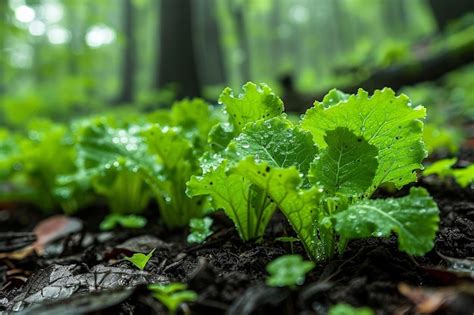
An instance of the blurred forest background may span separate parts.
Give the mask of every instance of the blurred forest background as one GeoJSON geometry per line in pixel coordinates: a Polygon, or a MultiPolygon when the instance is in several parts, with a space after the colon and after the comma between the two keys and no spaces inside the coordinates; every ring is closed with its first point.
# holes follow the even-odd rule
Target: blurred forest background
{"type": "Polygon", "coordinates": [[[443,108],[447,100],[454,105],[449,108],[450,116],[438,119],[474,117],[474,78],[472,65],[447,77],[442,76],[473,61],[474,51],[474,1],[414,0],[183,0],[0,0],[0,123],[12,127],[23,125],[32,118],[43,117],[63,121],[75,116],[96,113],[112,106],[137,110],[149,110],[170,105],[176,98],[200,96],[214,102],[225,85],[238,90],[245,81],[266,82],[282,96],[290,110],[301,111],[333,86],[351,93],[357,86],[369,90],[389,86],[407,91],[414,100],[443,108]],[[426,81],[434,82],[409,88],[403,87],[426,81]]]}

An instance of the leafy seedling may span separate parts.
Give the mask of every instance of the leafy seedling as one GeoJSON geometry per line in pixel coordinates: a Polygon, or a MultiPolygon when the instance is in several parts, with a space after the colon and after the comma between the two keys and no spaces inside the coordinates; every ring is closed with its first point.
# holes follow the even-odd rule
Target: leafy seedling
{"type": "Polygon", "coordinates": [[[133,256],[129,257],[125,257],[123,258],[129,261],[134,265],[141,270],[144,270],[148,262],[151,258],[156,249],[151,250],[148,254],[138,253],[133,254],[133,256]]]}
{"type": "Polygon", "coordinates": [[[308,272],[312,270],[315,266],[314,262],[308,261],[304,261],[300,255],[286,255],[278,258],[271,262],[267,266],[267,271],[270,275],[266,281],[267,285],[275,287],[284,287],[286,286],[291,288],[304,283],[305,277],[308,272]]]}
{"type": "Polygon", "coordinates": [[[329,315],[374,315],[374,314],[373,310],[367,307],[363,307],[357,308],[352,306],[348,304],[340,303],[342,304],[337,304],[330,307],[328,314],[329,315]]]}
{"type": "Polygon", "coordinates": [[[457,158],[450,159],[444,159],[437,161],[430,165],[426,167],[422,174],[425,176],[436,174],[441,179],[445,179],[446,177],[450,177],[454,178],[457,183],[463,188],[465,188],[469,185],[474,182],[474,164],[471,164],[465,168],[452,168],[457,162],[457,158]]]}
{"type": "Polygon", "coordinates": [[[171,315],[175,314],[180,306],[187,302],[192,302],[198,300],[198,294],[191,290],[186,290],[187,286],[182,283],[172,283],[164,285],[158,284],[153,284],[148,286],[149,290],[151,290],[153,297],[160,301],[169,311],[171,315]]]}
{"type": "Polygon", "coordinates": [[[356,95],[349,95],[333,90],[320,102],[315,102],[314,107],[308,110],[299,122],[290,121],[282,112],[281,104],[268,87],[249,83],[244,86],[244,93],[236,97],[227,91],[221,100],[230,114],[228,129],[222,127],[219,132],[210,134],[209,139],[227,145],[214,153],[204,156],[201,160],[202,176],[193,176],[188,183],[188,195],[210,195],[216,209],[223,209],[234,223],[242,240],[260,239],[275,208],[279,208],[287,218],[309,256],[316,261],[324,261],[345,250],[348,240],[356,238],[375,237],[388,237],[393,233],[398,235],[399,249],[412,255],[422,255],[432,248],[439,221],[439,209],[426,190],[414,187],[406,198],[370,200],[373,194],[381,185],[393,185],[397,190],[416,180],[416,171],[423,168],[422,161],[427,154],[423,142],[423,120],[427,112],[423,106],[413,106],[405,95],[396,96],[391,89],[376,90],[372,96],[360,89],[356,95]],[[250,112],[247,107],[247,98],[254,100],[258,109],[250,112]],[[229,140],[221,135],[233,133],[229,140]]]}
{"type": "Polygon", "coordinates": [[[449,159],[445,159],[439,160],[430,165],[424,168],[423,173],[422,171],[423,176],[427,176],[436,174],[438,176],[442,179],[446,178],[444,177],[452,176],[452,168],[457,162],[457,158],[453,158],[449,159]]]}
{"type": "Polygon", "coordinates": [[[213,234],[211,227],[213,222],[212,218],[208,217],[202,218],[194,218],[190,220],[189,229],[190,227],[190,233],[187,238],[187,242],[191,244],[199,244],[204,242],[209,236],[213,234]]]}
{"type": "Polygon", "coordinates": [[[142,228],[147,224],[147,220],[145,217],[137,215],[130,215],[112,214],[108,214],[103,220],[100,225],[100,229],[103,231],[111,230],[119,226],[129,229],[138,229],[142,228]]]}

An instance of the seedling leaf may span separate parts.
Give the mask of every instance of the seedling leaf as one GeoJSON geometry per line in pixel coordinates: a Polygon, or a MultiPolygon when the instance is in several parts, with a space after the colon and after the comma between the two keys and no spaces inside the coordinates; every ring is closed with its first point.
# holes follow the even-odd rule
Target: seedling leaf
{"type": "Polygon", "coordinates": [[[146,266],[148,262],[151,258],[156,249],[151,250],[148,254],[138,253],[133,254],[133,256],[129,257],[125,257],[123,258],[129,261],[142,271],[146,266]]]}
{"type": "Polygon", "coordinates": [[[198,296],[196,292],[190,290],[186,290],[186,285],[182,283],[172,283],[164,285],[152,284],[147,287],[153,292],[153,297],[160,301],[161,303],[165,305],[170,312],[170,314],[176,314],[176,312],[181,305],[186,302],[192,302],[197,300],[198,296]]]}
{"type": "Polygon", "coordinates": [[[280,287],[286,287],[284,286],[292,287],[303,284],[305,279],[306,274],[310,271],[315,267],[315,263],[308,261],[304,261],[301,256],[297,255],[286,255],[278,258],[271,262],[267,266],[267,272],[270,274],[266,281],[267,285],[271,286],[280,287]]]}
{"type": "Polygon", "coordinates": [[[208,217],[202,218],[195,218],[191,219],[189,225],[190,229],[190,233],[187,238],[187,242],[191,244],[199,244],[204,242],[209,236],[213,234],[211,227],[213,222],[212,218],[208,217]]]}

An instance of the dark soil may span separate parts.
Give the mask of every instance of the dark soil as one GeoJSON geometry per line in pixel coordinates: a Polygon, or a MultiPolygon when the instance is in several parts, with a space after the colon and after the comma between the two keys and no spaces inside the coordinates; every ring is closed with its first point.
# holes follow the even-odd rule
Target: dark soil
{"type": "MultiPolygon", "coordinates": [[[[344,255],[317,266],[308,276],[304,285],[294,290],[265,287],[266,264],[279,256],[291,252],[290,244],[273,241],[276,237],[289,234],[290,228],[280,213],[273,218],[263,242],[255,245],[241,242],[228,219],[221,214],[214,214],[214,233],[205,244],[192,246],[185,243],[186,231],[171,232],[154,223],[137,232],[119,231],[112,233],[100,233],[96,229],[105,212],[85,211],[78,215],[87,223],[84,230],[51,245],[44,256],[30,256],[22,260],[0,259],[0,312],[25,309],[24,314],[64,314],[68,312],[103,314],[161,314],[164,310],[160,303],[153,299],[145,287],[145,283],[175,281],[187,283],[189,288],[199,293],[199,300],[189,305],[191,314],[326,314],[330,306],[339,303],[347,303],[356,306],[369,306],[379,314],[417,314],[415,300],[401,293],[400,284],[423,288],[432,293],[452,292],[449,299],[431,311],[437,314],[474,314],[473,278],[474,270],[472,259],[474,255],[474,194],[472,189],[462,189],[451,182],[441,183],[437,178],[427,178],[417,184],[427,188],[436,200],[441,211],[441,222],[434,249],[424,257],[414,258],[398,251],[396,238],[356,240],[350,242],[344,255]],[[142,273],[121,258],[137,251],[144,252],[156,247],[156,253],[142,273]]],[[[8,213],[3,210],[1,231],[29,231],[38,222],[25,219],[29,216],[28,208],[20,207],[8,213]]],[[[396,193],[378,192],[378,196],[404,195],[405,190],[396,193]]],[[[156,213],[150,213],[150,222],[157,222],[156,213]]],[[[294,252],[305,255],[300,247],[295,246],[294,252]]]]}

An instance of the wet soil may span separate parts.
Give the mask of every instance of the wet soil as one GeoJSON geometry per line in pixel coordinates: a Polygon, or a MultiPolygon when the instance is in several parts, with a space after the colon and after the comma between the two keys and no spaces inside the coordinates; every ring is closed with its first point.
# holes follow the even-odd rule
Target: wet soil
{"type": "MultiPolygon", "coordinates": [[[[164,227],[152,222],[159,222],[155,211],[148,214],[150,224],[144,229],[132,232],[123,230],[106,233],[97,231],[97,226],[106,211],[84,211],[78,214],[86,223],[84,229],[51,245],[44,256],[31,255],[19,260],[5,258],[0,260],[0,311],[23,310],[23,314],[64,314],[72,310],[77,313],[112,314],[163,314],[163,305],[152,298],[145,285],[152,282],[184,282],[200,295],[198,301],[189,304],[188,312],[196,314],[326,314],[330,306],[339,303],[347,303],[356,306],[368,306],[380,314],[415,314],[419,312],[419,302],[399,286],[426,288],[427,292],[440,294],[449,289],[452,294],[445,302],[431,307],[431,314],[474,314],[474,276],[474,193],[472,189],[462,189],[452,182],[442,182],[430,176],[416,184],[426,187],[437,201],[441,212],[441,222],[434,249],[423,257],[414,258],[398,251],[396,238],[356,240],[350,242],[343,256],[318,265],[307,277],[305,284],[297,289],[273,288],[265,286],[265,266],[276,257],[292,252],[304,255],[301,246],[273,241],[276,237],[292,233],[282,214],[277,213],[272,220],[263,241],[257,244],[242,243],[228,219],[220,213],[213,214],[215,232],[204,244],[191,246],[186,243],[186,231],[167,231],[164,227]],[[144,252],[156,247],[156,253],[142,273],[122,258],[137,251],[144,252]]],[[[8,214],[4,213],[0,231],[30,231],[34,222],[24,218],[30,214],[28,208],[20,207],[8,214]]],[[[379,192],[378,197],[406,194],[407,189],[397,192],[379,192]]]]}

